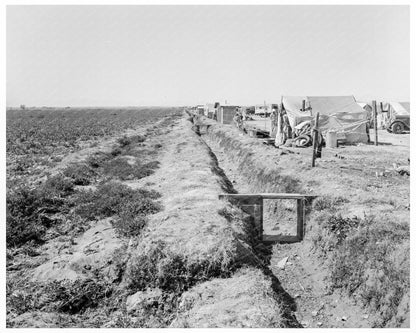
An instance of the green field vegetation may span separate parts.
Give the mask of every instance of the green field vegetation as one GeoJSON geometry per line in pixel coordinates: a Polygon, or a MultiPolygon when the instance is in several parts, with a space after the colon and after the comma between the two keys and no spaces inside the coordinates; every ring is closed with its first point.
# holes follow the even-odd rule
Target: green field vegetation
{"type": "MultiPolygon", "coordinates": [[[[64,236],[72,239],[87,230],[91,222],[109,217],[118,236],[126,239],[139,237],[147,222],[147,216],[163,209],[158,201],[160,193],[142,188],[133,189],[123,184],[122,180],[137,180],[153,173],[158,167],[157,157],[161,144],[145,148],[141,145],[148,139],[158,135],[169,126],[180,113],[173,109],[163,110],[90,110],[86,112],[70,110],[11,111],[8,115],[8,158],[20,154],[22,160],[29,159],[35,154],[55,154],[65,152],[65,142],[70,142],[70,146],[76,148],[79,142],[104,135],[110,135],[144,122],[154,122],[165,117],[162,125],[149,130],[143,135],[122,136],[116,143],[110,153],[98,151],[82,162],[69,164],[66,168],[51,176],[47,172],[44,180],[29,185],[26,181],[27,172],[15,179],[16,170],[8,169],[6,234],[7,242],[7,317],[35,311],[53,312],[59,314],[60,327],[96,327],[101,325],[128,294],[128,290],[118,288],[118,284],[105,279],[98,270],[91,278],[72,281],[31,282],[29,270],[39,265],[40,246],[58,236],[64,236]],[[95,307],[102,317],[96,318],[91,313],[95,307]],[[25,126],[24,140],[15,140],[16,136],[22,138],[25,126]],[[87,128],[92,122],[96,127],[87,128]],[[35,146],[30,143],[40,141],[35,146]]],[[[120,277],[125,269],[126,254],[115,253],[111,262],[118,268],[120,277]]],[[[133,325],[126,319],[118,325],[133,325]]],[[[144,326],[143,321],[134,325],[144,326]]],[[[34,166],[27,163],[28,170],[34,166]]],[[[157,311],[152,308],[147,311],[157,311]]]]}
{"type": "MultiPolygon", "coordinates": [[[[88,142],[92,145],[101,138],[110,136],[120,133],[125,130],[134,128],[138,126],[154,122],[166,116],[178,114],[181,108],[137,108],[103,109],[80,108],[68,109],[40,108],[25,110],[7,110],[6,117],[7,125],[6,132],[6,150],[8,158],[8,166],[13,174],[23,175],[28,173],[33,166],[40,165],[50,167],[68,153],[79,150],[84,142],[88,142]]],[[[133,142],[138,138],[132,138],[133,142]]]]}

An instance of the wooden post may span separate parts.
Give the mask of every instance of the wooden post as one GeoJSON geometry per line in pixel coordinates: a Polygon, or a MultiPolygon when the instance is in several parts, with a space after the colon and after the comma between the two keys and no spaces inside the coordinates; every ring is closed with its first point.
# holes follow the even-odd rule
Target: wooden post
{"type": "Polygon", "coordinates": [[[375,137],[375,141],[374,141],[376,146],[378,146],[378,137],[377,120],[377,105],[375,100],[372,101],[373,115],[373,122],[375,137]]]}
{"type": "Polygon", "coordinates": [[[299,241],[303,240],[304,232],[304,199],[297,199],[297,237],[299,241]]]}
{"type": "Polygon", "coordinates": [[[312,156],[312,167],[315,167],[315,163],[316,153],[318,141],[318,129],[319,123],[318,125],[319,119],[319,113],[318,111],[315,117],[315,122],[312,135],[313,137],[312,156]]]}
{"type": "Polygon", "coordinates": [[[304,100],[302,100],[302,111],[305,111],[306,107],[306,101],[304,100]]]}

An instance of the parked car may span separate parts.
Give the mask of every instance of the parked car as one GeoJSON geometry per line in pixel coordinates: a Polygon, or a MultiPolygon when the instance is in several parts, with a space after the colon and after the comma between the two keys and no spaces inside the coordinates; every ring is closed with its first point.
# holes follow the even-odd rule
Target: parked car
{"type": "Polygon", "coordinates": [[[403,103],[391,102],[390,105],[390,109],[388,117],[386,120],[386,127],[387,131],[397,134],[401,134],[405,131],[410,131],[410,112],[407,107],[409,103],[403,103]]]}

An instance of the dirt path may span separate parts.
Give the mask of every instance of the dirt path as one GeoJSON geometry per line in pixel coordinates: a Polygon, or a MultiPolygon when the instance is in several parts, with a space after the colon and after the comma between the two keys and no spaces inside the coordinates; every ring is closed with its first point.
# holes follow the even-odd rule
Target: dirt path
{"type": "MultiPolygon", "coordinates": [[[[270,263],[269,268],[279,280],[284,290],[295,299],[297,309],[294,314],[303,327],[328,328],[371,327],[369,316],[363,309],[349,298],[336,292],[328,294],[326,278],[327,271],[311,251],[308,243],[305,241],[301,243],[287,244],[276,244],[271,248],[270,263]],[[284,269],[278,268],[278,262],[287,257],[288,259],[284,269]]],[[[219,166],[233,185],[234,189],[240,193],[251,193],[249,186],[240,173],[236,172],[237,167],[217,145],[205,138],[213,153],[217,158],[219,166]]]]}

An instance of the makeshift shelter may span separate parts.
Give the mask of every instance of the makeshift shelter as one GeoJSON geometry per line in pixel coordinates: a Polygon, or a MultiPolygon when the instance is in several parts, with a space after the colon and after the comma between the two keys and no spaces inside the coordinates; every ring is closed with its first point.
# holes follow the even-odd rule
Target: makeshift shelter
{"type": "Polygon", "coordinates": [[[207,103],[205,106],[204,111],[204,115],[207,117],[209,117],[209,115],[214,113],[215,111],[215,104],[213,103],[207,103]]]}
{"type": "Polygon", "coordinates": [[[217,117],[217,121],[223,124],[232,124],[233,122],[233,118],[235,114],[237,109],[239,109],[239,106],[235,106],[228,105],[224,106],[220,106],[218,112],[217,117]]]}
{"type": "Polygon", "coordinates": [[[329,130],[337,133],[337,139],[343,140],[348,143],[368,142],[367,125],[368,121],[367,116],[368,112],[358,105],[353,96],[282,96],[282,107],[286,112],[289,120],[290,126],[293,130],[299,124],[306,121],[314,122],[315,115],[319,111],[319,129],[324,137],[329,130]]]}

